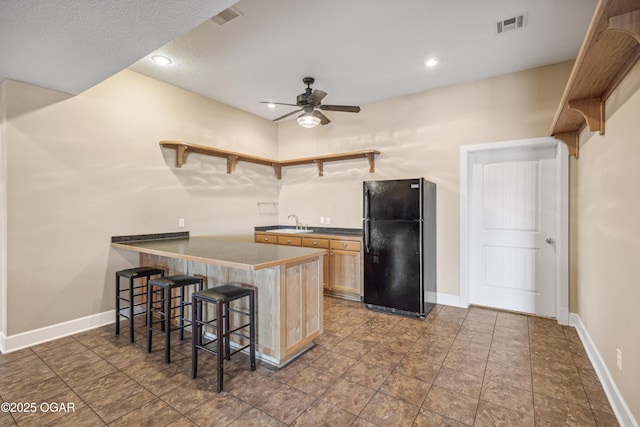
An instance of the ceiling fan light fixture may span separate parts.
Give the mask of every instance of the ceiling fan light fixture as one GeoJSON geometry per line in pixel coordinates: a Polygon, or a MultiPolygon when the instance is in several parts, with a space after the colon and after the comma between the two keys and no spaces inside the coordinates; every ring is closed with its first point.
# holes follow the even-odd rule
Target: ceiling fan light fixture
{"type": "Polygon", "coordinates": [[[297,119],[297,123],[301,126],[307,128],[311,128],[315,127],[320,124],[321,120],[320,118],[316,116],[311,113],[302,113],[297,119]]]}

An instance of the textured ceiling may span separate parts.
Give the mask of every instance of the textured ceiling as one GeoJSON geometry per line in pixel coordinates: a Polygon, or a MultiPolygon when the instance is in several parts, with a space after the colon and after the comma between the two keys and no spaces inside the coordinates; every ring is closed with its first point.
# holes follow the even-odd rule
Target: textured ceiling
{"type": "Polygon", "coordinates": [[[0,0],[0,80],[12,79],[73,94],[77,94],[124,69],[149,53],[198,25],[233,4],[237,0],[195,0],[169,1],[142,0],[126,1],[103,0],[0,0]]]}
{"type": "MultiPolygon", "coordinates": [[[[303,91],[302,77],[309,76],[317,78],[314,87],[328,92],[323,104],[362,104],[435,88],[575,59],[596,6],[596,0],[335,0],[241,0],[233,6],[243,15],[221,26],[210,20],[158,50],[176,61],[170,67],[159,67],[146,58],[133,65],[131,69],[264,117],[273,119],[295,109],[284,105],[271,110],[258,101],[277,101],[295,104],[295,97],[303,91]],[[527,15],[525,27],[498,35],[495,30],[495,22],[523,13],[527,15]],[[423,64],[431,56],[439,58],[439,65],[429,70],[423,64]]],[[[342,113],[326,113],[333,119],[342,113]]]]}
{"type": "MultiPolygon", "coordinates": [[[[0,0],[0,81],[7,78],[75,94],[79,93],[127,67],[134,70],[272,120],[294,109],[286,106],[269,109],[259,101],[295,102],[295,97],[303,91],[302,77],[316,77],[315,87],[329,93],[322,103],[358,105],[444,86],[575,59],[598,0],[322,0],[185,0],[179,1],[134,0],[125,2],[110,0],[0,0]],[[523,13],[527,16],[525,27],[498,35],[494,28],[496,22],[523,13]],[[232,5],[242,14],[222,26],[208,19],[232,5]],[[170,56],[174,62],[170,67],[160,67],[149,60],[153,52],[170,56]],[[438,57],[439,63],[435,68],[425,68],[424,61],[431,57],[438,57]]],[[[329,112],[332,120],[342,113],[329,112]]]]}

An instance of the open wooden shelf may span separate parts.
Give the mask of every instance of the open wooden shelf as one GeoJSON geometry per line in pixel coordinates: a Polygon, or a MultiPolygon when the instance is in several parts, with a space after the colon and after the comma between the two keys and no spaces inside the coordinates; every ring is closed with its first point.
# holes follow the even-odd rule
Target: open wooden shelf
{"type": "Polygon", "coordinates": [[[605,101],[615,89],[640,58],[640,0],[600,0],[598,4],[568,81],[552,125],[551,135],[565,142],[569,149],[570,154],[578,156],[579,152],[578,136],[585,125],[592,131],[597,131],[604,135],[605,127],[605,101]]]}
{"type": "Polygon", "coordinates": [[[293,166],[307,164],[316,164],[319,172],[319,176],[323,176],[323,163],[364,158],[368,159],[369,165],[369,172],[375,172],[375,155],[381,153],[376,150],[368,150],[302,158],[281,161],[224,150],[206,146],[179,141],[160,141],[160,146],[176,150],[176,167],[180,167],[184,164],[186,154],[190,152],[219,157],[227,159],[227,173],[230,174],[233,170],[238,161],[242,161],[264,165],[273,167],[276,175],[277,179],[281,179],[281,171],[282,167],[293,166]]]}

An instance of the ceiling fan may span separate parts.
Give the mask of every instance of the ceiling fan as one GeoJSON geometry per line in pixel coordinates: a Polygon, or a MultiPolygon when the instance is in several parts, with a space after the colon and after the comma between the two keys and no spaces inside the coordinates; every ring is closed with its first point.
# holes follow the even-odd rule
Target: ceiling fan
{"type": "Polygon", "coordinates": [[[299,107],[299,109],[274,119],[273,121],[279,121],[300,112],[304,112],[297,118],[297,123],[304,127],[311,128],[320,124],[325,125],[331,122],[320,110],[357,113],[361,110],[359,106],[329,105],[325,105],[321,104],[322,99],[328,94],[324,91],[316,89],[312,90],[310,86],[315,82],[314,77],[305,77],[302,82],[307,85],[305,92],[297,96],[296,100],[296,104],[262,101],[262,103],[299,107]]]}

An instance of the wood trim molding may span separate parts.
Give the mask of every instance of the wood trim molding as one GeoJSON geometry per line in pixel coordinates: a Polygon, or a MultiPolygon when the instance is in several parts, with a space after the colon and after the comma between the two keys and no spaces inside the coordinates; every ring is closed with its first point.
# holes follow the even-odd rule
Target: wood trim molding
{"type": "Polygon", "coordinates": [[[231,174],[239,161],[254,163],[273,167],[277,179],[281,179],[282,173],[282,167],[293,166],[307,164],[316,164],[318,170],[319,176],[323,176],[324,172],[323,167],[325,162],[331,162],[364,158],[368,159],[369,167],[369,172],[375,172],[375,155],[381,153],[375,149],[360,151],[334,154],[304,158],[293,159],[281,161],[224,150],[206,146],[179,141],[170,141],[166,140],[159,143],[160,147],[174,149],[176,153],[176,167],[180,168],[185,162],[187,153],[192,152],[212,156],[224,158],[227,160],[227,173],[231,174]]]}

